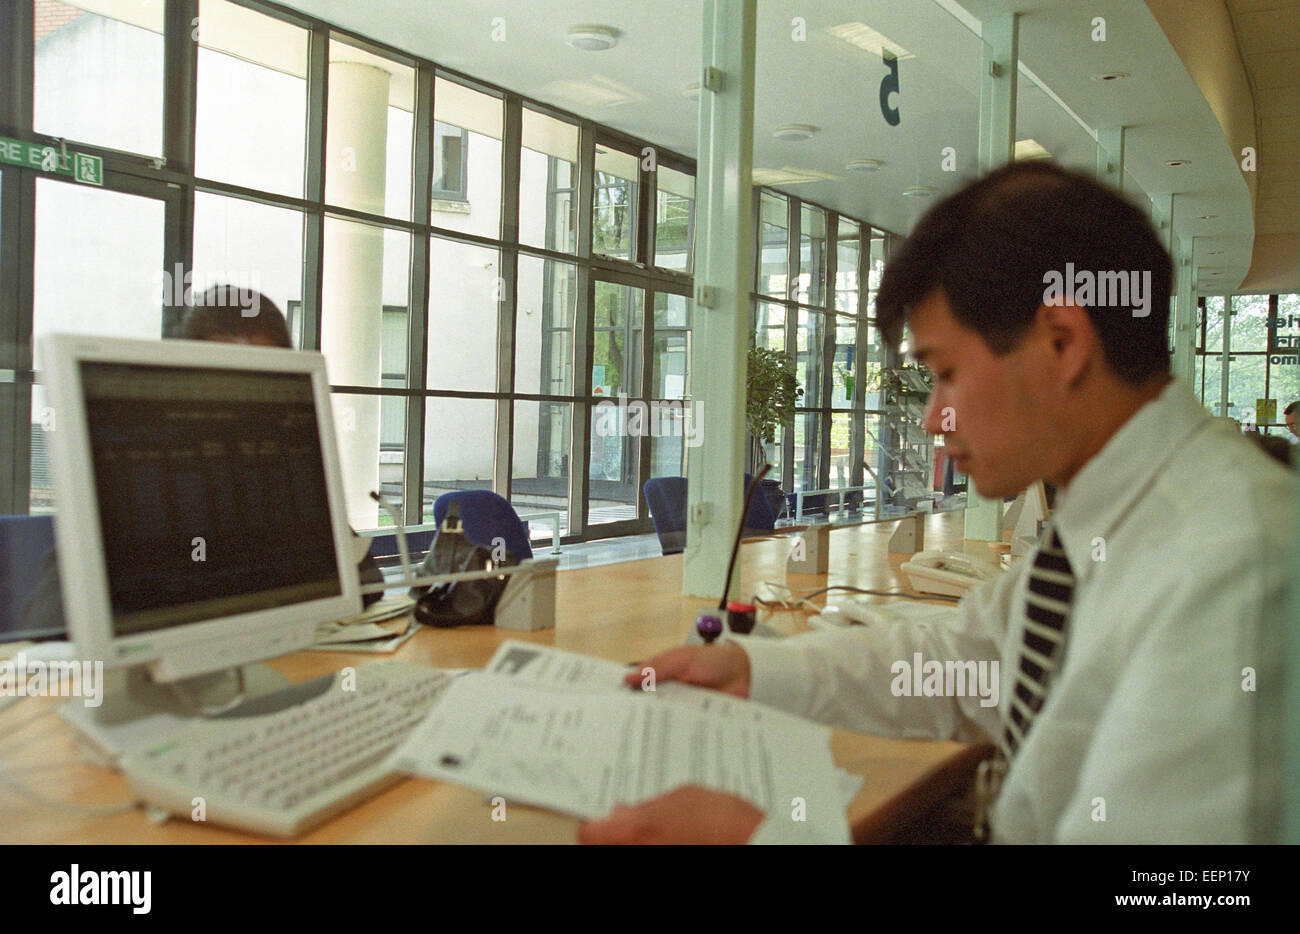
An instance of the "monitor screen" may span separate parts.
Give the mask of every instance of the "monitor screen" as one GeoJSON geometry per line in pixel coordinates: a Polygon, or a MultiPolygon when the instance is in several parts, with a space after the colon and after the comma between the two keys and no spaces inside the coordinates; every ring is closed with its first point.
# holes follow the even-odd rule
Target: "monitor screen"
{"type": "Polygon", "coordinates": [[[80,366],[90,455],[93,469],[114,636],[121,636],[337,596],[342,593],[311,374],[302,373],[81,361],[80,366]]]}

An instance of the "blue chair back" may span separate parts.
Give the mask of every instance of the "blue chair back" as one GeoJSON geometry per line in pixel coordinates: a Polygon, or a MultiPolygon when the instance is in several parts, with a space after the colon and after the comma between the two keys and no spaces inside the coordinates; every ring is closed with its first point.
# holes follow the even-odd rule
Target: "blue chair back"
{"type": "Polygon", "coordinates": [[[0,517],[0,632],[18,630],[22,611],[37,583],[41,567],[46,557],[54,548],[53,517],[48,515],[28,516],[17,515],[0,517]]]}
{"type": "Polygon", "coordinates": [[[510,503],[498,494],[489,490],[462,490],[443,494],[434,502],[434,522],[440,528],[452,501],[457,503],[465,535],[471,543],[491,548],[493,538],[502,538],[510,554],[520,561],[533,558],[533,554],[525,527],[510,503]]]}
{"type": "MultiPolygon", "coordinates": [[[[685,544],[688,489],[686,477],[661,477],[647,480],[643,490],[664,555],[682,553],[685,544]]],[[[745,522],[745,534],[774,531],[775,518],[769,501],[761,488],[755,490],[745,522]]],[[[747,488],[753,477],[745,473],[742,491],[747,488]]]]}
{"type": "MultiPolygon", "coordinates": [[[[755,489],[745,523],[746,531],[774,531],[776,518],[773,512],[770,501],[761,487],[755,489]]],[[[742,493],[747,490],[754,477],[745,472],[742,493]]]]}
{"type": "Polygon", "coordinates": [[[643,489],[654,526],[664,555],[681,553],[684,549],[686,533],[687,479],[680,477],[659,477],[646,480],[643,489]]]}

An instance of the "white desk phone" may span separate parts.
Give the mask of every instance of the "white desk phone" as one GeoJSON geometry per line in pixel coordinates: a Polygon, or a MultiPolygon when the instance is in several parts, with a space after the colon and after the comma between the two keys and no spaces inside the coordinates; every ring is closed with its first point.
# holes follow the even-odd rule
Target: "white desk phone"
{"type": "Polygon", "coordinates": [[[1001,573],[1001,567],[988,561],[984,561],[961,552],[943,551],[922,551],[901,565],[901,570],[907,574],[913,588],[919,592],[961,597],[972,586],[995,577],[1001,573]]]}

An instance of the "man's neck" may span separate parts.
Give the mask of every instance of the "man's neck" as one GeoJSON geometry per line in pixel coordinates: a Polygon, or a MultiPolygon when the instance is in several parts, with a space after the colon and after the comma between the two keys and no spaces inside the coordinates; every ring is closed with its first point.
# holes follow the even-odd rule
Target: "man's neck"
{"type": "Polygon", "coordinates": [[[1093,414],[1088,421],[1088,433],[1079,438],[1069,462],[1052,482],[1064,490],[1081,469],[1103,449],[1116,432],[1147,404],[1157,399],[1172,380],[1172,376],[1166,374],[1139,386],[1116,383],[1103,393],[1099,403],[1090,407],[1093,414]]]}

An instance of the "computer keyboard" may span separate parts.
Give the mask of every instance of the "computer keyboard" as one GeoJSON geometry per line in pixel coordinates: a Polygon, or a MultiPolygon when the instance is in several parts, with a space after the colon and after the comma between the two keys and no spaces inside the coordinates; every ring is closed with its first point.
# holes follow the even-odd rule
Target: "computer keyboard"
{"type": "Polygon", "coordinates": [[[356,667],[354,686],[340,674],[293,687],[247,705],[242,714],[210,718],[122,760],[123,771],[146,803],[192,820],[199,819],[278,836],[295,837],[397,781],[402,776],[390,766],[391,754],[426,715],[455,674],[393,660],[356,667]]]}

